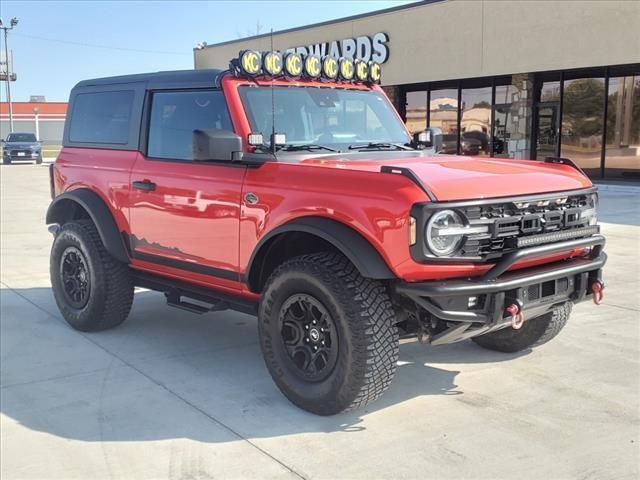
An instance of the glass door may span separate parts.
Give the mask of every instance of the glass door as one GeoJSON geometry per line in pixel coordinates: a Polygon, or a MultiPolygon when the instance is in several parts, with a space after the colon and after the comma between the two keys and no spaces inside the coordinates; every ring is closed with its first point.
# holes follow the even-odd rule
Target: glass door
{"type": "Polygon", "coordinates": [[[535,118],[537,119],[536,140],[536,158],[541,161],[546,157],[553,157],[557,156],[557,151],[559,139],[559,110],[560,106],[559,102],[541,102],[536,105],[536,113],[535,118]]]}

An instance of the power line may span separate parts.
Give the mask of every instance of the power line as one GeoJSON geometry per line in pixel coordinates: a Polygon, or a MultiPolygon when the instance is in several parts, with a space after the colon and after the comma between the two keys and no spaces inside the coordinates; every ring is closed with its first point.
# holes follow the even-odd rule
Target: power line
{"type": "Polygon", "coordinates": [[[98,48],[114,50],[142,53],[164,54],[171,55],[185,55],[187,52],[177,52],[163,51],[140,49],[133,49],[129,48],[112,46],[70,41],[66,40],[50,38],[32,35],[14,33],[14,35],[27,38],[46,41],[93,48],[98,48]]]}

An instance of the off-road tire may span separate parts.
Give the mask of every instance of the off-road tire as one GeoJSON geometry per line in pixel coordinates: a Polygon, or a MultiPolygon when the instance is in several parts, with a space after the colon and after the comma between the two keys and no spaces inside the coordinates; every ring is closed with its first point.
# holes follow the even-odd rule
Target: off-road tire
{"type": "Polygon", "coordinates": [[[548,342],[559,334],[569,318],[572,306],[571,301],[554,308],[553,311],[539,317],[525,321],[521,328],[517,330],[509,327],[500,330],[476,337],[472,338],[474,342],[484,348],[491,350],[508,353],[512,353],[539,346],[548,342]]]}
{"type": "Polygon", "coordinates": [[[394,319],[394,311],[385,286],[380,282],[362,277],[356,268],[344,256],[334,253],[319,253],[299,256],[286,261],[273,272],[266,285],[259,308],[259,338],[266,365],[274,381],[285,396],[298,407],[319,415],[330,415],[361,407],[377,399],[389,386],[396,371],[399,347],[399,335],[394,319]],[[338,336],[337,361],[328,377],[318,382],[308,382],[296,375],[294,363],[287,354],[281,334],[279,316],[285,302],[297,294],[309,294],[319,301],[333,319],[338,336]]]}
{"type": "Polygon", "coordinates": [[[50,274],[55,300],[65,320],[75,329],[87,332],[98,331],[112,328],[122,323],[128,316],[133,300],[134,288],[127,265],[114,259],[106,250],[95,226],[90,220],[78,220],[64,224],[54,240],[50,258],[50,274]],[[62,255],[70,247],[75,247],[82,253],[87,264],[90,282],[89,297],[86,305],[81,308],[75,308],[66,298],[60,272],[62,255]]]}

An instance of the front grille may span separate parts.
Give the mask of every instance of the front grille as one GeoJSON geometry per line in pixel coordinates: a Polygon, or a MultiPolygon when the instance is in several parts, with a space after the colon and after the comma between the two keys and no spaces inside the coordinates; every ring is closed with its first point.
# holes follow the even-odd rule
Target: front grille
{"type": "Polygon", "coordinates": [[[529,300],[534,301],[540,298],[540,285],[538,284],[533,284],[535,285],[530,285],[527,289],[526,293],[528,297],[529,300]]]}
{"type": "Polygon", "coordinates": [[[493,259],[518,248],[589,236],[598,232],[598,227],[588,227],[589,219],[581,217],[584,210],[595,208],[595,195],[588,193],[575,195],[555,195],[531,201],[514,201],[510,200],[482,205],[465,206],[460,208],[469,221],[470,226],[488,225],[488,233],[469,235],[461,250],[461,256],[471,258],[493,259]]]}
{"type": "Polygon", "coordinates": [[[19,156],[19,154],[21,153],[25,155],[20,155],[21,156],[30,156],[32,153],[32,151],[30,150],[21,149],[19,150],[11,150],[10,153],[11,156],[19,156]]]}

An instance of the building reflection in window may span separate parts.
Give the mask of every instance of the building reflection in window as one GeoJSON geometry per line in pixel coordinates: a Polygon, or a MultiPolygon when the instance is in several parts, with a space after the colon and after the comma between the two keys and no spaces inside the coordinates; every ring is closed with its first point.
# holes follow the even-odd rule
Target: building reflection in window
{"type": "Polygon", "coordinates": [[[441,89],[431,91],[430,104],[429,126],[440,128],[443,133],[443,148],[442,153],[449,154],[457,154],[457,137],[458,93],[458,89],[441,89]]]}
{"type": "Polygon", "coordinates": [[[494,119],[493,148],[495,157],[522,159],[530,159],[530,138],[532,98],[531,92],[533,83],[531,78],[526,75],[514,75],[510,85],[496,85],[495,90],[494,119]]]}
{"type": "Polygon", "coordinates": [[[602,140],[604,128],[603,108],[604,102],[604,78],[582,78],[564,81],[562,116],[561,155],[570,158],[588,174],[597,176],[600,170],[601,162],[602,140]]]}
{"type": "Polygon", "coordinates": [[[544,82],[541,88],[540,97],[541,102],[560,102],[560,81],[551,81],[549,82],[544,82]]]}
{"type": "Polygon", "coordinates": [[[606,175],[613,178],[640,178],[640,76],[628,76],[624,77],[613,77],[609,79],[607,115],[607,125],[605,159],[606,175]]]}
{"type": "Polygon", "coordinates": [[[427,128],[427,92],[425,91],[406,92],[406,123],[409,130],[412,134],[422,131],[427,128]]]}
{"type": "Polygon", "coordinates": [[[492,108],[491,103],[492,99],[491,91],[492,87],[484,87],[482,88],[471,88],[462,90],[462,113],[460,126],[461,130],[460,140],[461,144],[460,152],[464,155],[472,155],[489,156],[491,151],[490,143],[492,108]]]}
{"type": "Polygon", "coordinates": [[[548,81],[541,84],[539,100],[536,106],[537,115],[536,150],[537,159],[541,160],[547,157],[554,157],[558,155],[558,149],[560,121],[560,81],[548,81]]]}

